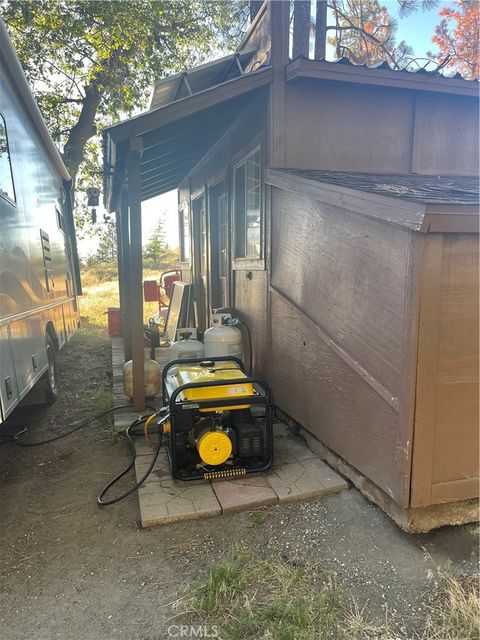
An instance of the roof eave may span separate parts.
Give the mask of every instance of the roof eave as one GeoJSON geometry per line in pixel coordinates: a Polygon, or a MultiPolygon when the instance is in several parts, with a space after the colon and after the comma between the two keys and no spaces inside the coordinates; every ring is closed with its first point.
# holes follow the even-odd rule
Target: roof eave
{"type": "Polygon", "coordinates": [[[386,86],[403,89],[460,95],[479,98],[479,86],[477,82],[458,78],[450,78],[439,75],[431,75],[427,73],[400,71],[396,71],[380,68],[372,68],[351,64],[343,64],[310,59],[299,57],[289,63],[286,68],[286,79],[288,83],[300,79],[328,80],[332,81],[381,86],[386,86]]]}
{"type": "Polygon", "coordinates": [[[284,170],[269,168],[266,173],[265,181],[272,186],[278,187],[324,203],[358,213],[366,217],[380,220],[387,223],[408,228],[414,231],[421,231],[425,216],[426,208],[425,204],[402,200],[397,198],[379,195],[367,191],[363,191],[291,174],[284,170]]]}
{"type": "Polygon", "coordinates": [[[159,127],[168,125],[175,121],[188,116],[196,112],[210,107],[225,100],[232,99],[266,84],[272,80],[272,70],[270,66],[257,71],[238,77],[179,100],[142,113],[129,119],[108,127],[102,130],[107,134],[117,143],[124,141],[133,136],[139,136],[159,127]]]}

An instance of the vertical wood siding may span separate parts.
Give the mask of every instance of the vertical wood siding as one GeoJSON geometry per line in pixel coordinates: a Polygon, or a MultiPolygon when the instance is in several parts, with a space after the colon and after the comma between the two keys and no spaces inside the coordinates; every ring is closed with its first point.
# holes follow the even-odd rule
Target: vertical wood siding
{"type": "Polygon", "coordinates": [[[422,282],[419,340],[417,394],[412,482],[412,503],[415,507],[476,497],[479,485],[478,473],[479,463],[478,437],[479,333],[479,297],[478,293],[479,261],[478,236],[473,234],[433,234],[425,238],[425,252],[422,282]]]}

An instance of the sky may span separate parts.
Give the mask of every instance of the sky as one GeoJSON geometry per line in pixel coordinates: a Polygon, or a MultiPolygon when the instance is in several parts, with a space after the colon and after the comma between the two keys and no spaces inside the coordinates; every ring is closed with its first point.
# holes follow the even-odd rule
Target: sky
{"type": "MultiPolygon", "coordinates": [[[[391,15],[397,16],[398,21],[397,42],[404,40],[413,47],[415,56],[423,58],[428,50],[436,50],[431,40],[436,26],[440,22],[439,11],[443,6],[451,6],[452,2],[440,2],[437,7],[427,12],[418,11],[405,18],[399,18],[398,13],[398,5],[396,0],[385,0],[379,3],[388,9],[391,15]]],[[[174,248],[179,245],[177,222],[177,191],[175,190],[144,202],[142,206],[142,232],[144,244],[148,240],[161,217],[163,217],[167,243],[174,248]]],[[[95,250],[95,239],[79,240],[79,250],[83,256],[95,250]]],[[[99,211],[98,219],[102,218],[103,211],[99,211]]]]}

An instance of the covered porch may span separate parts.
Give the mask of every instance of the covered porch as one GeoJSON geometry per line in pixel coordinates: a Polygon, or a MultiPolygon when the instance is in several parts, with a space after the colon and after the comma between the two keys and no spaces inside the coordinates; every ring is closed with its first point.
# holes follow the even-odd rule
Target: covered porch
{"type": "Polygon", "coordinates": [[[176,188],[208,150],[221,138],[255,94],[272,80],[271,66],[261,66],[256,71],[249,68],[253,53],[247,50],[198,67],[190,72],[177,75],[157,83],[149,111],[104,130],[105,205],[109,212],[115,212],[118,248],[119,293],[125,354],[125,360],[133,360],[133,406],[137,411],[145,408],[144,383],[144,354],[142,276],[142,234],[141,211],[142,202],[176,188]]]}

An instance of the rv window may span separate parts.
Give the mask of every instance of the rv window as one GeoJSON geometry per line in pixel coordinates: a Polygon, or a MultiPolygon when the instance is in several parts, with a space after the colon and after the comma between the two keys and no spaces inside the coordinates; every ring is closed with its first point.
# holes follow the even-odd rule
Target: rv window
{"type": "Polygon", "coordinates": [[[235,258],[261,258],[262,226],[261,195],[261,155],[259,147],[236,167],[234,173],[234,206],[235,228],[235,258]]]}
{"type": "Polygon", "coordinates": [[[0,113],[0,195],[7,196],[10,200],[15,201],[15,195],[11,167],[9,150],[6,125],[3,117],[0,113]]]}
{"type": "Polygon", "coordinates": [[[62,232],[66,233],[66,227],[65,218],[62,212],[57,208],[56,207],[57,224],[59,228],[62,232]]]}

